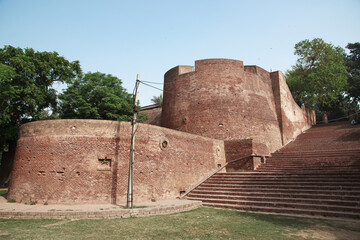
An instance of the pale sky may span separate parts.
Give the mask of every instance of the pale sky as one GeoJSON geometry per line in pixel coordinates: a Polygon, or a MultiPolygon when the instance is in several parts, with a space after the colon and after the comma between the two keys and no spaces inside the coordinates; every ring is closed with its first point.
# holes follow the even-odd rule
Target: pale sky
{"type": "MultiPolygon", "coordinates": [[[[131,93],[135,85],[136,75],[140,74],[141,81],[162,82],[165,72],[178,65],[194,65],[195,60],[210,58],[230,58],[244,61],[244,65],[256,65],[267,70],[280,70],[284,72],[295,64],[294,45],[301,40],[319,37],[336,46],[344,47],[349,43],[360,42],[360,0],[282,0],[245,1],[239,0],[163,0],[127,0],[0,0],[0,48],[8,45],[24,48],[32,48],[38,51],[56,51],[70,61],[79,60],[84,72],[101,72],[114,75],[121,79],[125,88],[131,93]]],[[[151,104],[150,98],[160,95],[162,92],[140,84],[139,94],[140,104],[143,106],[151,104]]],[[[163,85],[155,85],[161,89],[163,85]]],[[[63,86],[57,86],[58,91],[63,86]]]]}

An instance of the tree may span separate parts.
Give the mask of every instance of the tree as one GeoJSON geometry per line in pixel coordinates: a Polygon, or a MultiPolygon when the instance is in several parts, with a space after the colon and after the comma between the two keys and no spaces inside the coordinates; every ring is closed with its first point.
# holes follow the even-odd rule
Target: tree
{"type": "MultiPolygon", "coordinates": [[[[107,75],[103,73],[98,72],[94,73],[87,73],[82,77],[75,80],[64,92],[65,93],[59,95],[60,103],[60,118],[100,119],[124,121],[129,121],[132,119],[133,111],[133,96],[127,92],[122,86],[122,81],[116,77],[109,74],[107,75]]],[[[139,116],[140,121],[144,119],[144,115],[139,116]]]]}
{"type": "Polygon", "coordinates": [[[161,93],[160,96],[152,96],[154,97],[150,100],[155,104],[161,106],[163,105],[163,97],[161,93]]]}
{"type": "Polygon", "coordinates": [[[41,115],[45,109],[51,109],[56,112],[57,104],[57,97],[56,90],[52,88],[53,82],[61,82],[70,83],[81,71],[79,61],[70,62],[56,52],[37,52],[30,48],[25,49],[17,48],[10,46],[6,46],[0,50],[0,150],[0,154],[2,154],[0,170],[0,184],[7,180],[12,162],[12,156],[15,150],[19,126],[26,122],[40,119],[41,115]]]}
{"type": "Polygon", "coordinates": [[[290,89],[296,102],[300,105],[304,104],[309,107],[321,112],[326,112],[339,102],[343,93],[347,87],[347,71],[344,59],[345,59],[345,51],[340,47],[336,47],[331,44],[324,42],[321,38],[316,38],[311,41],[307,40],[303,40],[295,45],[295,55],[299,56],[296,65],[286,73],[287,82],[290,89]]]}
{"type": "Polygon", "coordinates": [[[347,93],[348,93],[348,98],[350,103],[355,103],[357,106],[360,102],[360,42],[355,42],[357,43],[350,43],[345,47],[350,50],[350,54],[346,57],[346,63],[349,75],[348,77],[348,81],[349,85],[347,93]]]}

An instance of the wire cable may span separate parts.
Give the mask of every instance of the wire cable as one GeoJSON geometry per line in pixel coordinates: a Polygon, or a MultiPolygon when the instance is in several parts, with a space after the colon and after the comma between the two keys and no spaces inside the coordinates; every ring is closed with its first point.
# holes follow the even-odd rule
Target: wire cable
{"type": "Polygon", "coordinates": [[[143,83],[156,84],[162,85],[164,83],[156,82],[146,81],[142,81],[143,83]]]}

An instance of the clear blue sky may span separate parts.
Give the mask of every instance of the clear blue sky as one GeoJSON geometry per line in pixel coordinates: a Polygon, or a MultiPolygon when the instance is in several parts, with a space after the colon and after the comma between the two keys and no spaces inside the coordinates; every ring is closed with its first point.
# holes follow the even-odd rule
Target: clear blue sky
{"type": "MultiPolygon", "coordinates": [[[[257,65],[269,71],[271,69],[285,71],[295,64],[297,57],[293,55],[295,43],[305,39],[322,38],[328,43],[345,48],[348,42],[360,42],[360,0],[310,0],[294,1],[290,0],[278,1],[266,0],[262,1],[222,0],[147,0],[117,0],[0,0],[0,47],[7,45],[24,48],[28,47],[40,51],[56,51],[69,60],[79,60],[85,73],[98,71],[116,76],[123,80],[123,85],[130,93],[134,89],[136,74],[140,74],[141,80],[163,82],[163,76],[166,71],[177,65],[193,65],[195,60],[207,58],[228,58],[242,60],[245,65],[257,65]]],[[[148,105],[152,96],[160,95],[161,92],[140,84],[139,98],[141,105],[148,105]]],[[[56,86],[60,90],[62,86],[56,86]]]]}

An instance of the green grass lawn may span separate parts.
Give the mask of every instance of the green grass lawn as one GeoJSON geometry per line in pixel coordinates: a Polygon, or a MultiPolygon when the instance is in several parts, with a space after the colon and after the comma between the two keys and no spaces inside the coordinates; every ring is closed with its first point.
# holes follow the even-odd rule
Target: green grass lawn
{"type": "Polygon", "coordinates": [[[360,239],[360,222],[348,222],[339,220],[333,221],[270,215],[247,213],[226,209],[202,208],[187,212],[167,215],[138,218],[119,219],[83,220],[58,220],[38,219],[28,220],[0,219],[0,239],[207,239],[274,239],[278,240],[283,239],[360,239]]]}
{"type": "Polygon", "coordinates": [[[7,194],[8,190],[7,188],[0,188],[0,196],[3,196],[7,194]]]}

